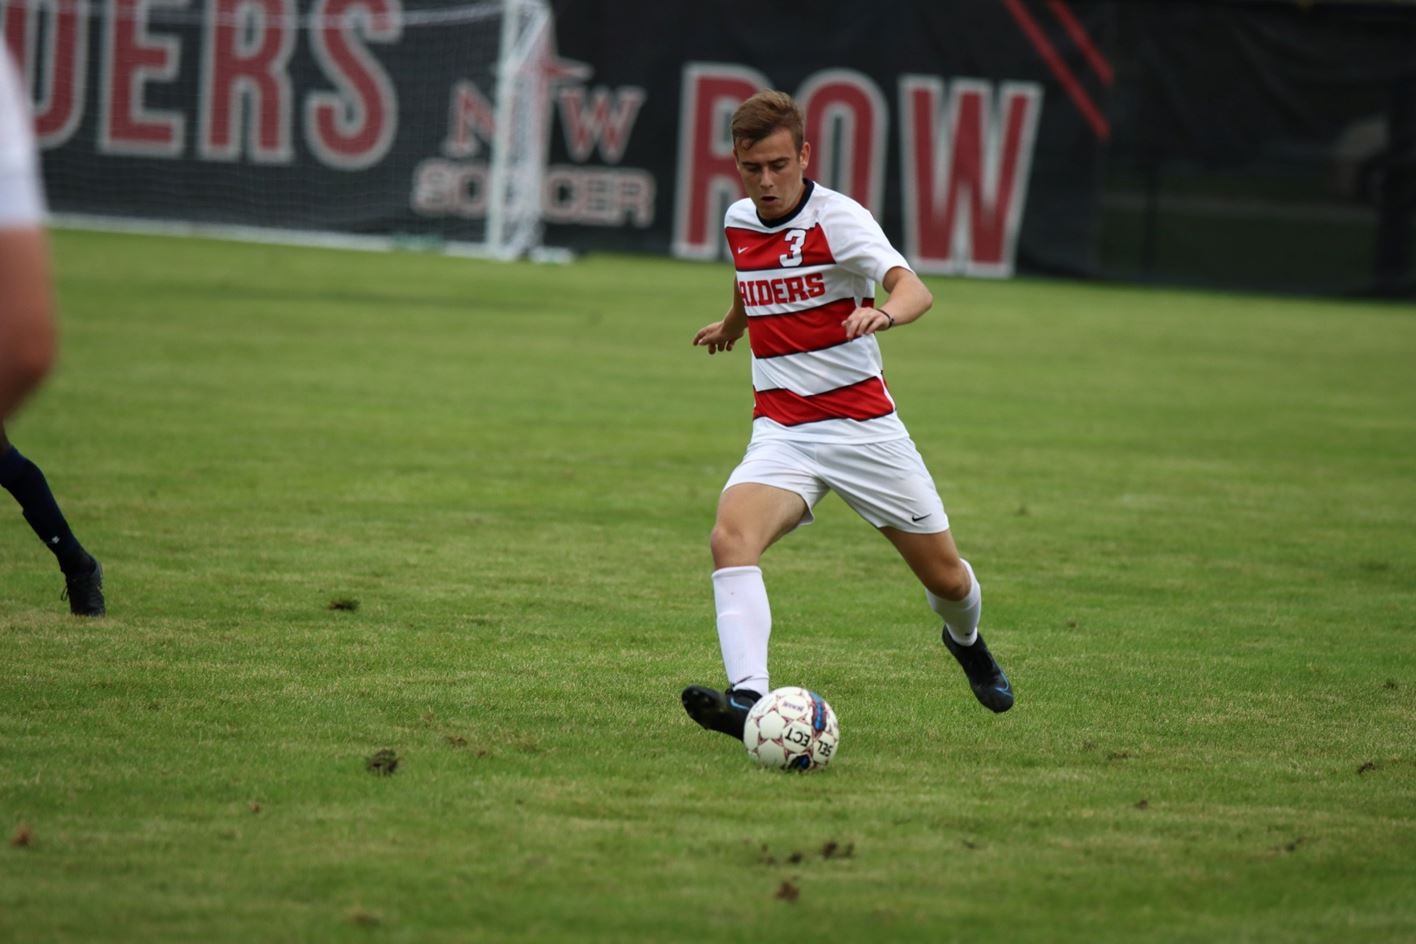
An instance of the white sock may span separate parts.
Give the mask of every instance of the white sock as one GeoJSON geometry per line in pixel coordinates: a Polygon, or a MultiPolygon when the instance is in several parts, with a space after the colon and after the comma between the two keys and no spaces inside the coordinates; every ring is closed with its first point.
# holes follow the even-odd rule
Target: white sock
{"type": "Polygon", "coordinates": [[[972,568],[967,560],[962,562],[970,577],[971,585],[967,595],[963,600],[955,601],[937,596],[926,588],[926,597],[931,608],[944,619],[946,630],[954,641],[961,645],[968,646],[975,642],[981,613],[981,590],[972,568]]]}
{"type": "Polygon", "coordinates": [[[766,695],[768,689],[767,654],[771,625],[770,607],[760,568],[756,566],[737,566],[719,569],[712,574],[719,640],[728,680],[733,688],[744,688],[766,695]]]}

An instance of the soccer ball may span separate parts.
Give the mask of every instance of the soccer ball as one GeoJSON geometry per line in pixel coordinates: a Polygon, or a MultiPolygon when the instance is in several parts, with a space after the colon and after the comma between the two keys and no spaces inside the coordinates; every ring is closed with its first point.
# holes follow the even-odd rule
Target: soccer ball
{"type": "Polygon", "coordinates": [[[839,740],[839,726],[834,712],[820,695],[800,687],[785,687],[771,691],[753,705],[746,718],[743,740],[749,756],[758,764],[766,768],[810,771],[827,765],[835,753],[839,740]]]}

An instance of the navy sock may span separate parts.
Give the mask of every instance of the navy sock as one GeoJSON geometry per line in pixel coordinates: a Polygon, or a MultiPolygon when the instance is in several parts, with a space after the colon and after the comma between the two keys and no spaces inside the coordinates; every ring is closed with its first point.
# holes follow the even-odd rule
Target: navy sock
{"type": "Polygon", "coordinates": [[[0,484],[13,495],[21,507],[24,517],[36,534],[56,557],[65,572],[88,567],[91,559],[74,536],[56,502],[41,470],[12,446],[4,454],[0,454],[0,484]]]}

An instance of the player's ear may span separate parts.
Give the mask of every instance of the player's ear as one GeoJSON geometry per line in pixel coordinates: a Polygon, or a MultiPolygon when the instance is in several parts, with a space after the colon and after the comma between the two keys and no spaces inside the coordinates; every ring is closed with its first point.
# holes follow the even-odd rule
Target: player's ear
{"type": "Polygon", "coordinates": [[[809,163],[811,148],[810,142],[804,140],[802,144],[801,150],[799,155],[799,159],[802,169],[805,170],[809,163]]]}

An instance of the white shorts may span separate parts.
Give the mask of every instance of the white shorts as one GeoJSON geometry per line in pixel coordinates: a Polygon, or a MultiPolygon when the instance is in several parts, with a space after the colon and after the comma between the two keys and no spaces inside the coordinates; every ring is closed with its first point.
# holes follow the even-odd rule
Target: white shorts
{"type": "Polygon", "coordinates": [[[811,510],[829,490],[834,490],[851,508],[872,525],[914,533],[938,533],[949,529],[948,517],[934,483],[913,441],[907,438],[883,442],[851,445],[804,443],[770,440],[751,443],[723,489],[746,483],[765,484],[800,494],[808,509],[797,526],[809,524],[815,519],[811,510]]]}

